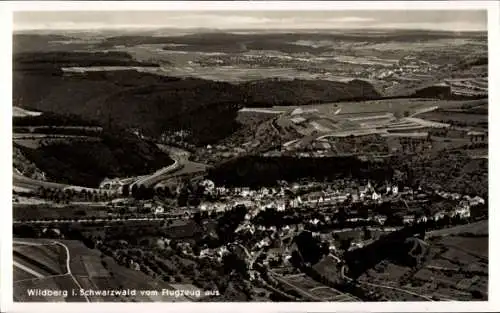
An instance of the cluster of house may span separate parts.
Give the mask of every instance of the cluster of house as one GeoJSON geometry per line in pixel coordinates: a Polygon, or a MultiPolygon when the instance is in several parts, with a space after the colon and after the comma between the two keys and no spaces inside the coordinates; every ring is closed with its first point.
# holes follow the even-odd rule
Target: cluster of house
{"type": "Polygon", "coordinates": [[[428,74],[438,68],[438,66],[430,63],[423,60],[420,60],[413,56],[406,56],[401,59],[390,69],[385,68],[378,71],[374,69],[369,77],[373,78],[384,79],[382,78],[396,77],[407,74],[428,74]]]}
{"type": "Polygon", "coordinates": [[[262,199],[268,197],[280,197],[284,196],[284,188],[269,188],[263,187],[258,190],[252,189],[248,187],[240,187],[230,188],[223,186],[217,186],[210,180],[203,180],[200,184],[205,187],[205,192],[217,196],[221,197],[228,196],[244,198],[249,198],[262,199]]]}
{"type": "Polygon", "coordinates": [[[218,212],[222,212],[229,210],[238,205],[243,205],[251,210],[252,217],[258,214],[261,210],[265,210],[269,208],[273,208],[281,211],[285,210],[286,205],[285,198],[285,192],[283,188],[267,188],[263,187],[258,190],[254,190],[247,187],[228,188],[223,186],[216,186],[211,180],[205,180],[200,183],[205,187],[205,193],[209,193],[218,197],[229,197],[229,201],[224,200],[215,202],[202,202],[198,207],[200,211],[218,212]]]}
{"type": "Polygon", "coordinates": [[[451,212],[447,212],[442,210],[437,212],[433,215],[434,220],[438,220],[443,218],[446,216],[453,217],[468,218],[472,215],[470,209],[475,206],[485,204],[485,200],[478,196],[472,197],[468,195],[463,196],[457,193],[440,192],[437,194],[446,199],[459,201],[458,205],[455,206],[451,212]]]}
{"type": "Polygon", "coordinates": [[[384,196],[397,196],[399,193],[399,187],[395,185],[387,185],[385,193],[381,192],[377,192],[370,182],[364,187],[355,189],[351,188],[347,188],[342,191],[337,190],[332,192],[325,191],[310,193],[303,200],[300,196],[293,199],[290,203],[292,207],[297,207],[304,204],[307,205],[317,205],[324,204],[341,203],[349,199],[354,202],[369,200],[380,202],[382,201],[384,196]]]}
{"type": "MultiPolygon", "coordinates": [[[[289,198],[285,196],[285,188],[281,187],[277,188],[261,188],[257,190],[253,190],[247,187],[228,188],[221,186],[216,186],[210,181],[205,181],[201,183],[208,187],[206,190],[221,197],[229,197],[230,201],[224,200],[213,202],[202,202],[198,208],[201,211],[216,212],[223,212],[231,209],[238,205],[243,205],[250,210],[245,219],[250,220],[262,211],[269,209],[274,209],[278,211],[303,207],[338,204],[349,200],[353,202],[368,201],[372,201],[381,202],[399,195],[404,195],[412,191],[405,187],[401,193],[398,186],[394,185],[387,185],[385,192],[375,190],[369,181],[365,187],[355,188],[345,188],[342,190],[333,190],[330,188],[320,191],[311,192],[305,195],[289,198]]],[[[295,192],[319,186],[294,184],[288,188],[295,192]]]]}
{"type": "Polygon", "coordinates": [[[208,155],[212,156],[216,155],[223,158],[229,158],[238,156],[246,153],[251,150],[256,148],[259,146],[259,142],[248,142],[240,146],[233,146],[218,144],[220,145],[207,145],[203,154],[204,157],[208,155]]]}
{"type": "Polygon", "coordinates": [[[229,251],[225,245],[222,246],[214,249],[209,249],[207,248],[200,251],[200,252],[199,258],[206,258],[215,259],[220,262],[222,261],[223,256],[229,253],[229,251]]]}
{"type": "Polygon", "coordinates": [[[478,196],[472,197],[468,195],[462,195],[458,193],[452,193],[443,191],[439,191],[435,193],[444,199],[455,200],[462,200],[467,203],[471,206],[473,206],[481,204],[485,204],[485,200],[482,198],[478,196]]]}

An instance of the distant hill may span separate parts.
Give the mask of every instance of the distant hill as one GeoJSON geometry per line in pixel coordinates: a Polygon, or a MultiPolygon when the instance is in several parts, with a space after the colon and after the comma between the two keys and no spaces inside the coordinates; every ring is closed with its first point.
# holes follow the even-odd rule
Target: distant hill
{"type": "MultiPolygon", "coordinates": [[[[60,45],[54,45],[50,43],[52,42],[65,41],[73,39],[72,37],[62,35],[54,34],[35,34],[15,33],[13,36],[13,53],[20,53],[30,51],[44,51],[57,49],[61,49],[60,45]]],[[[67,46],[63,48],[65,49],[72,48],[67,46]]]]}
{"type": "Polygon", "coordinates": [[[331,50],[331,47],[323,46],[316,47],[305,45],[294,44],[295,41],[304,40],[340,42],[356,42],[379,43],[391,41],[398,42],[405,42],[426,41],[450,38],[484,38],[485,34],[480,32],[470,33],[460,33],[436,31],[402,30],[386,30],[375,33],[371,30],[350,30],[341,32],[329,30],[319,30],[315,32],[306,32],[292,29],[288,31],[274,32],[270,31],[266,32],[251,30],[233,32],[201,31],[197,33],[178,36],[152,36],[148,34],[108,37],[98,45],[103,48],[107,48],[119,45],[130,46],[145,44],[164,44],[166,50],[177,49],[171,44],[179,44],[183,45],[182,49],[186,51],[225,52],[240,52],[248,50],[274,50],[289,53],[306,53],[317,54],[331,50]]]}
{"type": "MultiPolygon", "coordinates": [[[[191,132],[190,140],[196,144],[205,144],[215,142],[228,136],[238,129],[240,125],[236,121],[237,111],[243,106],[303,105],[344,100],[376,99],[381,95],[367,82],[356,80],[347,83],[317,80],[317,81],[296,80],[288,81],[263,80],[236,85],[228,83],[192,78],[183,79],[138,72],[134,70],[93,72],[67,75],[60,72],[59,67],[70,64],[74,66],[78,64],[88,65],[84,55],[67,53],[42,53],[31,61],[27,62],[25,56],[15,56],[13,79],[14,87],[14,103],[21,107],[48,112],[78,115],[86,119],[96,120],[103,124],[111,124],[125,128],[137,128],[151,136],[158,136],[164,132],[183,129],[191,132]]],[[[113,63],[114,56],[119,60],[128,60],[127,54],[111,55],[92,54],[90,59],[97,58],[99,64],[113,63]]]]}

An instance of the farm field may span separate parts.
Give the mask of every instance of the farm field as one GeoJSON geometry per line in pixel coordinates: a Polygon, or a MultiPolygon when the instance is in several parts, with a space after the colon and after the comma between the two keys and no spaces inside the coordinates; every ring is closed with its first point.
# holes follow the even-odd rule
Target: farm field
{"type": "Polygon", "coordinates": [[[32,205],[26,204],[14,204],[13,211],[13,218],[16,220],[27,220],[48,218],[51,219],[64,219],[80,217],[89,217],[93,216],[103,218],[108,216],[108,208],[104,205],[95,205],[91,206],[85,205],[64,205],[36,204],[32,205]]]}
{"type": "Polygon", "coordinates": [[[14,243],[13,249],[14,253],[14,260],[26,265],[38,272],[38,271],[48,273],[52,275],[63,274],[66,270],[62,262],[61,253],[64,253],[63,249],[56,245],[27,245],[14,243]]]}
{"type": "Polygon", "coordinates": [[[443,122],[461,126],[471,126],[475,128],[486,129],[487,131],[488,125],[488,114],[475,114],[464,112],[458,112],[450,110],[437,110],[439,111],[429,112],[418,115],[420,118],[432,121],[443,122]]]}
{"type": "Polygon", "coordinates": [[[62,276],[58,277],[50,277],[33,280],[14,282],[13,292],[14,294],[14,301],[25,302],[86,302],[85,298],[77,296],[73,296],[69,291],[67,297],[61,295],[47,296],[37,296],[29,295],[27,291],[30,289],[35,290],[45,290],[43,289],[59,291],[73,289],[78,291],[78,287],[69,276],[62,276]]]}
{"type": "Polygon", "coordinates": [[[384,295],[389,299],[403,299],[409,301],[413,296],[409,293],[415,293],[425,297],[429,297],[434,299],[463,301],[468,300],[484,300],[488,298],[488,239],[486,221],[444,229],[437,232],[430,232],[426,241],[430,247],[425,261],[414,268],[396,264],[386,260],[381,262],[361,276],[360,281],[364,283],[370,283],[369,287],[384,295]]]}
{"type": "Polygon", "coordinates": [[[339,301],[336,299],[341,299],[341,301],[357,301],[354,297],[322,284],[303,274],[297,274],[293,275],[286,275],[282,278],[289,284],[288,287],[293,286],[323,301],[339,301]]]}
{"type": "MultiPolygon", "coordinates": [[[[331,142],[330,138],[351,137],[364,137],[368,138],[375,134],[385,138],[381,140],[386,142],[379,153],[386,154],[391,153],[392,149],[387,150],[387,144],[397,148],[390,139],[395,137],[396,141],[412,139],[426,141],[429,137],[429,132],[437,131],[443,129],[449,129],[452,124],[446,121],[426,119],[424,114],[433,114],[441,110],[460,110],[464,108],[473,108],[484,105],[484,100],[453,101],[430,99],[388,99],[381,100],[354,102],[343,102],[328,104],[310,105],[306,107],[288,106],[290,107],[277,106],[267,110],[276,110],[276,112],[286,112],[279,115],[274,122],[270,123],[270,130],[282,139],[282,150],[297,152],[315,150],[339,155],[365,152],[370,153],[378,151],[377,147],[373,152],[366,146],[358,152],[354,150],[342,148],[335,144],[327,145],[321,142],[331,142]]],[[[437,139],[434,150],[446,148],[460,147],[467,143],[465,138],[448,140],[448,136],[441,140],[437,139]]],[[[268,123],[261,123],[261,128],[268,123]]]]}
{"type": "Polygon", "coordinates": [[[14,282],[18,281],[31,280],[35,279],[38,277],[33,274],[30,273],[25,270],[18,267],[14,266],[14,270],[13,275],[14,282]]]}
{"type": "MultiPolygon", "coordinates": [[[[72,296],[70,291],[67,298],[59,297],[41,297],[28,296],[26,290],[33,288],[63,290],[79,289],[72,276],[76,279],[79,285],[85,290],[120,290],[124,288],[136,291],[136,295],[121,295],[116,297],[93,295],[88,297],[90,302],[131,301],[169,301],[191,301],[187,298],[168,295],[161,296],[161,289],[175,290],[176,288],[165,283],[161,280],[154,280],[141,272],[126,268],[115,263],[112,258],[103,255],[97,250],[87,248],[82,242],[73,240],[57,240],[68,248],[70,257],[69,266],[71,270],[71,275],[65,273],[65,271],[57,275],[49,275],[42,277],[33,277],[19,272],[19,268],[14,268],[15,277],[14,288],[14,297],[16,301],[58,301],[75,302],[87,301],[83,296],[72,296]],[[157,291],[157,293],[141,294],[141,290],[157,291]]],[[[52,251],[55,258],[64,258],[64,266],[66,261],[66,253],[64,247],[54,245],[62,251],[52,251]]],[[[22,239],[22,242],[30,244],[40,244],[47,243],[49,240],[31,239],[22,239]]],[[[28,246],[38,248],[44,253],[50,249],[47,245],[41,246],[28,246]]]]}
{"type": "MultiPolygon", "coordinates": [[[[189,301],[189,299],[182,297],[174,297],[167,295],[141,295],[138,290],[155,290],[160,291],[164,289],[174,290],[174,287],[160,280],[154,280],[147,276],[141,272],[126,268],[115,263],[113,259],[106,256],[101,259],[101,254],[98,250],[88,249],[82,242],[71,240],[62,240],[61,242],[65,244],[73,255],[77,256],[72,259],[70,264],[78,280],[88,285],[92,285],[94,290],[116,289],[116,286],[121,286],[138,291],[134,300],[139,301],[189,301]]],[[[105,301],[109,301],[108,296],[105,301]]]]}
{"type": "MultiPolygon", "coordinates": [[[[374,100],[354,102],[339,102],[313,105],[309,105],[302,109],[309,111],[317,110],[318,113],[328,115],[334,113],[339,109],[342,109],[335,115],[353,117],[358,114],[366,114],[377,115],[389,113],[401,112],[408,110],[410,114],[428,108],[438,107],[442,109],[447,108],[457,108],[472,103],[478,103],[478,100],[449,100],[425,99],[408,99],[403,98],[399,99],[374,100]]],[[[290,112],[300,107],[298,106],[274,106],[273,110],[290,112]]]]}
{"type": "Polygon", "coordinates": [[[14,240],[14,280],[13,284],[14,292],[14,300],[26,302],[53,301],[53,302],[70,301],[86,301],[83,297],[71,294],[68,290],[78,290],[78,286],[73,279],[67,270],[65,262],[67,255],[63,247],[47,240],[23,240],[14,240]],[[29,290],[37,290],[67,291],[65,296],[63,293],[43,295],[29,294],[29,290]],[[18,276],[19,268],[32,272],[34,277],[18,276]]]}
{"type": "Polygon", "coordinates": [[[68,185],[56,183],[37,180],[33,179],[17,174],[14,173],[13,178],[13,185],[21,187],[31,189],[36,189],[40,187],[50,188],[61,189],[68,187],[68,185]]]}
{"type": "MultiPolygon", "coordinates": [[[[442,137],[438,137],[432,136],[432,150],[435,151],[441,151],[445,149],[452,149],[461,148],[469,144],[470,144],[470,139],[466,138],[458,138],[442,137]]],[[[470,150],[471,152],[475,150],[470,150]]]]}
{"type": "Polygon", "coordinates": [[[487,221],[480,221],[478,222],[472,223],[464,225],[457,226],[449,228],[440,229],[440,230],[431,231],[426,235],[430,237],[446,236],[467,233],[478,235],[488,235],[489,231],[489,226],[487,221]]]}

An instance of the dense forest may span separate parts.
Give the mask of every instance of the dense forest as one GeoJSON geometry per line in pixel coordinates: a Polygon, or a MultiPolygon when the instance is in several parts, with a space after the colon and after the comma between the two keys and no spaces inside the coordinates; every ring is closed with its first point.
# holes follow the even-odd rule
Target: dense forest
{"type": "Polygon", "coordinates": [[[15,53],[13,57],[14,70],[21,70],[37,68],[52,67],[60,68],[63,67],[79,67],[102,66],[158,66],[157,64],[140,62],[133,59],[131,55],[125,52],[114,51],[110,52],[74,52],[56,51],[58,52],[34,53],[27,52],[15,53]]]}
{"type": "Polygon", "coordinates": [[[124,132],[112,132],[106,131],[99,135],[101,140],[99,142],[83,140],[71,140],[48,144],[35,149],[17,146],[26,158],[37,165],[37,167],[45,173],[48,179],[63,183],[92,187],[97,187],[102,180],[107,177],[126,177],[150,173],[174,162],[169,157],[161,151],[153,144],[142,141],[132,135],[128,135],[124,132]]]}
{"type": "Polygon", "coordinates": [[[12,121],[13,127],[24,127],[29,126],[33,127],[38,126],[89,126],[100,126],[99,122],[93,120],[85,119],[75,114],[60,114],[52,112],[44,112],[43,114],[35,116],[14,116],[12,121]]]}
{"type": "Polygon", "coordinates": [[[221,164],[210,171],[208,176],[217,184],[239,186],[274,186],[278,180],[296,181],[305,178],[320,180],[327,179],[334,179],[344,177],[351,177],[369,179],[376,181],[384,181],[392,177],[393,171],[388,162],[378,162],[362,161],[355,157],[331,157],[317,158],[277,157],[246,156],[221,164]]]}

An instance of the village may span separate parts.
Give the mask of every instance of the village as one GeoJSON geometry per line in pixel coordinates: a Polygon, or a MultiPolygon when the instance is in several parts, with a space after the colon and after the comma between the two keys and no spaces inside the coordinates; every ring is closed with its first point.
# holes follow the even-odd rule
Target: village
{"type": "MultiPolygon", "coordinates": [[[[212,180],[204,179],[197,183],[204,188],[204,198],[198,205],[172,208],[158,199],[140,201],[137,210],[147,215],[159,218],[183,217],[177,221],[179,229],[187,226],[197,215],[215,221],[221,216],[239,207],[245,207],[246,213],[234,232],[236,237],[252,238],[245,243],[243,256],[247,263],[253,264],[257,258],[265,256],[262,260],[263,264],[285,262],[291,258],[290,241],[304,230],[310,230],[313,235],[328,243],[330,253],[335,256],[342,244],[341,235],[350,232],[349,249],[357,249],[375,240],[381,235],[395,231],[413,223],[455,218],[466,220],[471,217],[471,208],[486,204],[482,197],[437,191],[424,190],[420,187],[415,190],[389,182],[384,185],[374,186],[369,180],[362,184],[345,180],[333,183],[296,183],[288,184],[282,181],[278,186],[258,188],[216,186],[212,180]],[[432,196],[433,203],[441,202],[448,204],[442,208],[427,210],[422,209],[432,196]],[[377,209],[389,205],[391,212],[377,209]],[[339,211],[345,213],[340,224],[339,211]],[[275,220],[265,220],[277,216],[275,220]],[[283,219],[288,221],[282,224],[283,219]]],[[[228,242],[215,248],[197,247],[195,253],[191,242],[177,241],[176,248],[188,257],[197,258],[206,258],[221,262],[224,256],[235,249],[236,242],[228,242]]],[[[134,210],[130,205],[132,200],[123,198],[114,201],[113,210],[128,214],[121,209],[134,210]]]]}

